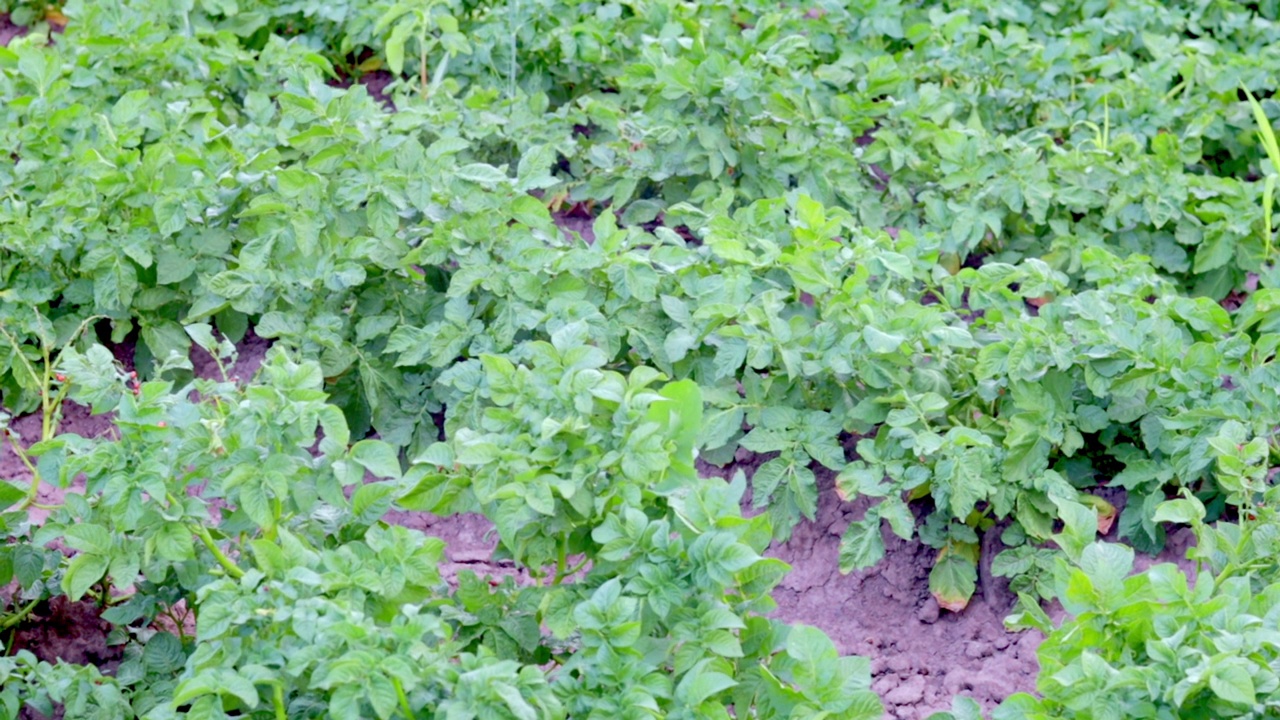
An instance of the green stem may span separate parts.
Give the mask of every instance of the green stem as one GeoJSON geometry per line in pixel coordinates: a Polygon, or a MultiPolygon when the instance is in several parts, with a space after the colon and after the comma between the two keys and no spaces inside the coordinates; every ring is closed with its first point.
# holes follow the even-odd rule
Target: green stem
{"type": "Polygon", "coordinates": [[[564,535],[558,549],[558,554],[556,568],[556,573],[553,580],[553,585],[558,584],[564,576],[564,572],[567,560],[567,550],[568,536],[564,535]]]}
{"type": "Polygon", "coordinates": [[[54,431],[41,439],[50,440],[56,433],[60,420],[61,408],[71,388],[71,384],[68,380],[59,389],[56,397],[53,402],[52,409],[53,421],[50,428],[54,431]]]}
{"type": "Polygon", "coordinates": [[[243,577],[245,573],[218,548],[207,528],[195,526],[189,526],[189,527],[213,555],[217,561],[233,579],[239,579],[243,577]]]}
{"type": "Polygon", "coordinates": [[[54,376],[52,359],[47,343],[42,336],[41,351],[44,362],[42,381],[41,385],[42,389],[40,394],[42,415],[41,440],[48,440],[51,436],[50,427],[51,419],[54,409],[54,400],[50,395],[50,390],[54,376]]]}
{"type": "Polygon", "coordinates": [[[1187,80],[1183,80],[1177,84],[1170,90],[1165,95],[1163,99],[1166,103],[1172,101],[1174,97],[1188,86],[1187,80]]]}
{"type": "Polygon", "coordinates": [[[392,676],[391,681],[396,691],[401,709],[407,720],[413,720],[415,716],[402,684],[398,678],[392,676]]]}
{"type": "Polygon", "coordinates": [[[1239,569],[1235,563],[1228,563],[1214,580],[1215,584],[1221,584],[1224,580],[1228,579],[1236,573],[1239,569]]]}
{"type": "Polygon", "coordinates": [[[284,691],[282,682],[278,681],[274,683],[272,696],[276,720],[287,720],[287,711],[284,699],[284,691]]]}
{"type": "MultiPolygon", "coordinates": [[[[47,342],[41,342],[41,351],[44,361],[43,373],[37,373],[34,367],[21,351],[21,347],[16,338],[0,323],[0,333],[12,347],[15,355],[21,362],[33,381],[41,387],[41,441],[48,441],[56,434],[58,417],[61,406],[70,391],[71,383],[64,383],[52,397],[50,391],[56,374],[47,342]]],[[[12,432],[5,432],[15,453],[32,474],[31,483],[26,497],[17,510],[21,511],[35,506],[43,509],[50,509],[37,503],[38,492],[42,481],[38,471],[23,448],[19,446],[12,432]]],[[[79,336],[97,316],[93,316],[83,321],[72,336],[72,339],[79,336]]]]}
{"type": "Polygon", "coordinates": [[[17,511],[23,511],[36,504],[41,480],[40,474],[36,467],[31,461],[25,450],[17,442],[12,432],[5,432],[14,453],[31,473],[32,475],[27,494],[22,503],[18,506],[17,511]]]}
{"type": "Polygon", "coordinates": [[[17,612],[0,622],[0,631],[7,629],[14,628],[33,611],[40,601],[39,597],[24,606],[17,612]]]}
{"type": "Polygon", "coordinates": [[[419,37],[420,63],[419,68],[421,91],[424,100],[429,97],[429,87],[427,58],[426,37],[426,28],[427,18],[423,16],[419,37]]]}
{"type": "Polygon", "coordinates": [[[2,334],[13,348],[14,354],[21,362],[33,381],[38,385],[40,384],[40,375],[35,371],[34,367],[21,351],[22,346],[17,341],[8,331],[3,324],[0,324],[0,334],[2,334]]]}
{"type": "Polygon", "coordinates": [[[583,568],[589,561],[589,557],[584,557],[582,560],[572,567],[567,570],[562,572],[558,572],[553,581],[553,585],[558,585],[566,578],[575,574],[583,568]]]}

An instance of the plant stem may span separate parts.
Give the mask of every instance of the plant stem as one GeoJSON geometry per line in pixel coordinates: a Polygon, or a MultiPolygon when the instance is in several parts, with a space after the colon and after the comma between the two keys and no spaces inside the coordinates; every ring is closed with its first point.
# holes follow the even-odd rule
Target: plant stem
{"type": "Polygon", "coordinates": [[[14,354],[22,363],[33,381],[38,385],[40,384],[40,378],[39,374],[35,372],[34,368],[26,357],[21,351],[21,346],[2,324],[0,324],[0,334],[2,334],[14,349],[14,354]]]}
{"type": "Polygon", "coordinates": [[[273,685],[272,698],[275,711],[276,720],[287,720],[287,711],[284,700],[283,682],[276,681],[273,685]]]}
{"type": "Polygon", "coordinates": [[[244,571],[240,568],[218,548],[207,528],[195,526],[196,527],[189,526],[205,546],[215,557],[218,562],[233,579],[240,579],[245,575],[244,571]]]}
{"type": "MultiPolygon", "coordinates": [[[[56,434],[61,405],[70,391],[71,383],[64,383],[52,397],[50,391],[56,375],[48,342],[42,336],[41,351],[44,362],[43,373],[37,373],[34,367],[21,351],[21,346],[10,332],[0,323],[0,333],[12,347],[15,355],[20,361],[33,381],[40,386],[41,414],[41,441],[51,440],[56,434]]],[[[43,506],[36,501],[42,480],[39,472],[30,459],[25,449],[18,444],[12,432],[5,431],[14,452],[32,474],[31,483],[26,497],[17,510],[22,511],[34,506],[44,510],[57,509],[53,506],[43,506]]],[[[101,316],[92,316],[83,321],[67,342],[57,350],[59,354],[95,320],[101,316]]]]}
{"type": "Polygon", "coordinates": [[[425,100],[429,95],[429,86],[426,42],[426,26],[427,18],[424,16],[420,32],[419,40],[420,62],[420,80],[422,96],[425,100]]]}
{"type": "MultiPolygon", "coordinates": [[[[244,572],[219,549],[208,529],[198,525],[188,524],[188,528],[215,557],[221,567],[233,578],[238,579],[244,577],[244,572]]],[[[170,505],[182,506],[182,504],[178,498],[171,494],[167,494],[166,498],[170,505]]]]}
{"type": "Polygon", "coordinates": [[[567,548],[568,538],[565,534],[559,546],[556,567],[556,573],[553,579],[553,585],[559,584],[560,580],[563,578],[567,560],[567,548]]]}
{"type": "Polygon", "coordinates": [[[392,676],[391,681],[396,691],[401,709],[407,720],[412,720],[415,716],[402,684],[398,678],[392,676]]]}
{"type": "Polygon", "coordinates": [[[174,627],[180,640],[185,641],[186,637],[183,619],[176,616],[171,607],[169,610],[165,611],[165,615],[174,623],[174,627]]]}
{"type": "Polygon", "coordinates": [[[13,432],[5,432],[14,453],[31,473],[32,475],[27,494],[22,503],[18,506],[17,511],[23,511],[36,504],[41,480],[40,474],[36,467],[31,461],[25,450],[16,442],[13,432]]]}
{"type": "Polygon", "coordinates": [[[0,622],[0,631],[8,629],[14,628],[33,611],[40,601],[39,597],[24,606],[17,612],[0,622]]]}
{"type": "Polygon", "coordinates": [[[558,585],[566,578],[575,574],[586,566],[590,559],[589,557],[583,557],[581,561],[576,564],[572,567],[562,572],[558,572],[553,581],[552,585],[558,585]]]}

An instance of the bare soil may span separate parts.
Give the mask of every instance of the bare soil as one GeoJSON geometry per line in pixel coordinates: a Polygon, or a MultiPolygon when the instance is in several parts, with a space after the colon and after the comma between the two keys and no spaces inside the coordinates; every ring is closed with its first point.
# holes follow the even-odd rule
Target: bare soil
{"type": "MultiPolygon", "coordinates": [[[[861,518],[871,503],[864,499],[844,503],[835,491],[833,473],[815,466],[819,484],[819,505],[815,519],[798,524],[789,540],[767,552],[793,566],[773,595],[779,606],[774,616],[787,622],[813,625],[826,631],[842,653],[862,655],[872,660],[873,688],[884,702],[887,717],[913,720],[950,707],[952,698],[960,693],[974,698],[988,710],[1014,692],[1033,691],[1038,664],[1034,653],[1042,638],[1037,632],[1009,633],[1001,622],[1015,597],[1003,586],[985,594],[980,586],[969,606],[959,614],[941,610],[928,591],[928,578],[936,551],[916,541],[904,541],[882,527],[887,557],[874,567],[842,576],[838,569],[839,541],[850,523],[861,518]]],[[[747,458],[724,468],[701,466],[702,475],[728,478],[740,468],[750,475],[765,458],[747,458]]]]}
{"type": "Polygon", "coordinates": [[[11,22],[8,14],[0,13],[0,46],[6,46],[12,39],[26,34],[28,29],[22,26],[16,25],[11,22]]]}
{"type": "Polygon", "coordinates": [[[97,666],[104,673],[114,672],[123,655],[123,646],[107,644],[112,625],[100,617],[100,608],[90,601],[69,602],[65,596],[59,596],[38,605],[36,609],[13,633],[12,650],[29,650],[44,662],[55,663],[60,660],[74,664],[97,666]]]}

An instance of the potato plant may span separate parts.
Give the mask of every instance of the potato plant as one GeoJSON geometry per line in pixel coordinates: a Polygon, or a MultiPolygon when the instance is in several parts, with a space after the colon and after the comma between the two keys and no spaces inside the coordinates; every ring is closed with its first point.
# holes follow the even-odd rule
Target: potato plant
{"type": "Polygon", "coordinates": [[[13,629],[50,597],[98,602],[127,658],[114,675],[19,653],[2,661],[4,711],[147,717],[876,717],[866,660],[841,656],[822,632],[768,619],[785,566],[764,553],[815,516],[825,481],[842,500],[871,499],[841,541],[840,570],[866,569],[884,558],[886,531],[935,549],[929,590],[944,610],[963,612],[986,564],[1020,594],[1020,616],[1048,632],[1040,699],[1016,698],[998,712],[1085,713],[1102,697],[1136,716],[1264,714],[1274,690],[1264,636],[1235,627],[1269,617],[1264,545],[1280,415],[1276,367],[1280,306],[1274,236],[1277,3],[809,2],[350,2],[71,0],[56,6],[15,0],[0,5],[30,31],[0,50],[0,137],[12,158],[0,172],[0,385],[7,439],[26,475],[0,483],[0,580],[17,583],[0,629],[13,629]],[[390,511],[485,515],[511,578],[441,575],[441,541],[385,521],[390,511]],[[1129,552],[1095,540],[1111,531],[1137,552],[1158,552],[1170,522],[1194,522],[1206,562],[1234,542],[1236,562],[1183,587],[1168,567],[1126,579],[1129,552]],[[1149,648],[1170,638],[1153,623],[1123,627],[1133,643],[1111,658],[1072,645],[1113,613],[1151,613],[1172,602],[1189,605],[1171,624],[1233,629],[1232,644],[1149,648]],[[93,438],[58,432],[65,401],[111,416],[112,432],[93,438]],[[273,346],[255,378],[231,376],[236,345],[252,333],[273,346]],[[1062,629],[1045,625],[1035,603],[1058,598],[1078,617],[1062,629]],[[759,468],[726,484],[699,476],[745,457],[759,468]],[[39,411],[39,437],[20,437],[9,419],[39,411]],[[191,352],[211,354],[220,377],[197,377],[191,352]],[[1178,656],[1156,680],[1125,668],[1178,656]],[[133,347],[129,370],[112,353],[133,347]],[[1122,511],[1101,495],[1123,490],[1122,511]]]}

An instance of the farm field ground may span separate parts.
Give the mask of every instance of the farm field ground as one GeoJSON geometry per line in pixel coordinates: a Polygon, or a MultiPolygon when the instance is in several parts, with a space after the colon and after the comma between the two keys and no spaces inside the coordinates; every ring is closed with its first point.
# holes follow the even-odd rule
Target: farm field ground
{"type": "Polygon", "coordinates": [[[0,136],[10,152],[0,182],[0,718],[889,718],[973,719],[1273,717],[1280,709],[1280,369],[1280,287],[1273,207],[1279,176],[1280,2],[706,2],[130,0],[54,3],[0,0],[0,136]]]}

